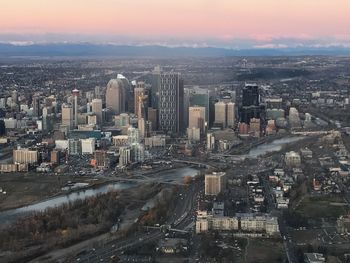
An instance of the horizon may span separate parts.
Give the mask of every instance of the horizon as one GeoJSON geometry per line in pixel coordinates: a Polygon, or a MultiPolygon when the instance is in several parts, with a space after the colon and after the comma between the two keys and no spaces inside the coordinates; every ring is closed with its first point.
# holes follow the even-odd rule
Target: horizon
{"type": "Polygon", "coordinates": [[[171,47],[215,47],[233,49],[258,48],[279,49],[312,47],[310,48],[350,47],[350,21],[347,17],[347,12],[350,8],[350,2],[345,0],[325,1],[312,0],[308,1],[298,0],[291,2],[277,2],[273,0],[249,0],[244,2],[224,0],[215,6],[209,0],[194,0],[187,3],[183,0],[166,2],[158,0],[143,1],[107,0],[102,1],[92,0],[83,1],[79,0],[73,2],[66,0],[55,2],[51,1],[29,0],[24,3],[20,0],[4,1],[2,7],[3,11],[0,20],[0,42],[18,45],[24,45],[48,43],[81,43],[141,46],[156,45],[171,47]],[[16,14],[15,20],[12,14],[16,14]]]}

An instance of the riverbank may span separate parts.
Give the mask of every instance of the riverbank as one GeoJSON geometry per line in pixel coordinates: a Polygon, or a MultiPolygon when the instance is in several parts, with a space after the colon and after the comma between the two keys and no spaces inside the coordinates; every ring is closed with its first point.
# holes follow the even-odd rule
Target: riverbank
{"type": "Polygon", "coordinates": [[[91,177],[81,177],[65,175],[60,175],[58,176],[45,174],[29,173],[25,174],[19,173],[13,173],[9,174],[0,174],[0,186],[6,194],[0,194],[0,212],[5,211],[33,204],[41,201],[59,196],[59,195],[68,194],[72,192],[82,190],[78,189],[67,191],[63,191],[62,188],[70,181],[81,182],[90,184],[83,189],[87,189],[102,186],[110,181],[103,178],[96,179],[91,177]]]}

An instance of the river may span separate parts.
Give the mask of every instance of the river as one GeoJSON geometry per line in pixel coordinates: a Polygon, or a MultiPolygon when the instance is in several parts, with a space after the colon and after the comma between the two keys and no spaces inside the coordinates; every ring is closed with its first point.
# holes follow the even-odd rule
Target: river
{"type": "Polygon", "coordinates": [[[271,142],[262,144],[255,147],[250,150],[248,154],[242,156],[246,157],[251,158],[256,158],[272,152],[277,152],[281,150],[282,150],[283,146],[287,144],[297,142],[306,138],[307,137],[301,136],[297,136],[293,137],[288,137],[280,139],[277,139],[271,142]]]}
{"type": "MultiPolygon", "coordinates": [[[[103,185],[95,188],[91,188],[77,191],[67,194],[55,197],[26,206],[15,209],[7,210],[0,213],[0,224],[8,223],[14,220],[20,216],[27,215],[33,212],[37,212],[44,211],[45,209],[61,205],[65,203],[72,202],[78,199],[83,199],[97,195],[106,193],[111,190],[119,190],[128,189],[134,187],[138,185],[138,183],[111,183],[109,184],[103,185]]],[[[162,177],[162,181],[171,182],[177,181],[181,181],[184,176],[190,176],[192,177],[198,175],[198,170],[193,168],[185,167],[184,168],[169,170],[158,173],[162,177]]]]}

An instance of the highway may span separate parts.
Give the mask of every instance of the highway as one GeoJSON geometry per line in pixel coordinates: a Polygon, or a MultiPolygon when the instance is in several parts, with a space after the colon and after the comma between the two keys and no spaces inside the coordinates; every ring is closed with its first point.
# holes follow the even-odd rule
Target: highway
{"type": "MultiPolygon", "coordinates": [[[[109,262],[113,256],[121,255],[124,250],[136,247],[146,243],[156,241],[163,237],[165,233],[164,233],[159,230],[153,230],[153,229],[146,233],[142,232],[137,232],[133,235],[121,240],[116,240],[108,242],[104,245],[92,248],[91,247],[79,253],[71,262],[109,262]]],[[[196,181],[191,184],[191,185],[180,192],[174,211],[166,221],[164,225],[169,225],[173,228],[181,230],[191,231],[191,226],[194,226],[194,217],[196,206],[196,201],[200,190],[204,189],[203,186],[200,182],[196,181]]]]}

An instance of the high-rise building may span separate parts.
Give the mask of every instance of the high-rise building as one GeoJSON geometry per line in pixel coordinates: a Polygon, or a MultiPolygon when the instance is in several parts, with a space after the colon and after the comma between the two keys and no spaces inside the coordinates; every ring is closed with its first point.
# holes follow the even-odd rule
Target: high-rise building
{"type": "Polygon", "coordinates": [[[33,116],[38,117],[40,116],[40,98],[38,96],[34,96],[32,100],[33,110],[33,116]]]}
{"type": "Polygon", "coordinates": [[[198,105],[196,106],[201,106],[205,108],[205,123],[206,121],[208,126],[210,121],[209,114],[209,90],[196,87],[190,91],[190,92],[189,100],[190,106],[198,105]]]}
{"type": "Polygon", "coordinates": [[[264,106],[260,104],[260,95],[258,86],[255,84],[246,84],[242,92],[242,106],[240,110],[240,122],[243,123],[250,124],[250,120],[254,118],[259,119],[260,119],[263,124],[264,122],[264,117],[263,113],[265,112],[264,106]]]}
{"type": "Polygon", "coordinates": [[[187,128],[187,134],[188,140],[193,141],[200,141],[201,136],[200,138],[201,133],[199,128],[194,127],[190,128],[187,128]]]}
{"type": "Polygon", "coordinates": [[[73,104],[74,112],[74,128],[76,128],[77,127],[79,123],[78,122],[78,101],[79,93],[80,93],[78,89],[74,89],[72,92],[72,94],[74,98],[74,106],[73,104]]]}
{"type": "Polygon", "coordinates": [[[131,151],[130,147],[127,146],[123,146],[119,148],[119,166],[123,167],[124,166],[128,165],[131,161],[131,151]]]}
{"type": "Polygon", "coordinates": [[[120,75],[118,75],[117,79],[112,79],[108,82],[106,92],[106,107],[110,109],[113,113],[118,115],[118,114],[126,112],[127,108],[127,102],[129,91],[129,86],[128,81],[124,76],[120,75]]]}
{"type": "Polygon", "coordinates": [[[159,129],[165,132],[172,133],[180,133],[183,129],[183,100],[184,92],[183,81],[178,73],[169,72],[171,73],[160,73],[159,94],[158,111],[159,129]]]}
{"type": "Polygon", "coordinates": [[[158,118],[157,120],[158,116],[157,109],[156,109],[149,107],[148,108],[148,119],[151,123],[152,127],[152,130],[157,130],[158,128],[158,118]]]}
{"type": "Polygon", "coordinates": [[[260,130],[261,132],[260,123],[260,119],[254,118],[253,117],[250,121],[249,130],[250,134],[255,137],[260,137],[260,130]]]}
{"type": "Polygon", "coordinates": [[[223,127],[221,128],[226,128],[227,124],[227,104],[221,101],[215,103],[215,124],[220,125],[223,127]]]}
{"type": "Polygon", "coordinates": [[[97,119],[97,124],[102,124],[102,100],[100,99],[93,99],[91,103],[92,112],[96,115],[97,119]]]}
{"type": "Polygon", "coordinates": [[[191,107],[189,107],[189,113],[188,128],[193,129],[191,128],[196,128],[200,129],[200,133],[203,134],[204,134],[206,128],[205,125],[205,115],[206,117],[205,107],[195,106],[191,107]]]}
{"type": "Polygon", "coordinates": [[[235,126],[235,103],[231,102],[227,103],[227,126],[230,128],[234,128],[235,126]]]}
{"type": "Polygon", "coordinates": [[[213,150],[215,147],[215,138],[213,134],[211,133],[207,133],[207,150],[213,150]]]}
{"type": "Polygon", "coordinates": [[[301,123],[298,110],[296,108],[292,107],[289,110],[289,124],[291,128],[301,128],[301,123]]]}
{"type": "Polygon", "coordinates": [[[109,159],[107,156],[106,151],[100,150],[96,150],[94,154],[95,166],[96,168],[101,169],[105,169],[109,167],[110,160],[109,159]]]}
{"type": "Polygon", "coordinates": [[[222,192],[225,188],[226,182],[226,176],[225,172],[214,172],[211,174],[206,174],[205,177],[205,195],[217,195],[222,192]]]}
{"type": "Polygon", "coordinates": [[[143,118],[145,113],[143,112],[144,110],[144,106],[145,88],[145,83],[143,82],[138,82],[134,90],[134,114],[137,115],[138,118],[143,118]]]}
{"type": "Polygon", "coordinates": [[[257,85],[255,84],[246,84],[244,88],[243,87],[242,98],[242,106],[259,106],[260,97],[259,94],[259,89],[257,85]]]}
{"type": "Polygon", "coordinates": [[[127,131],[128,138],[128,142],[130,146],[131,145],[135,143],[139,143],[140,142],[140,138],[139,131],[138,129],[133,127],[129,127],[127,131]]]}
{"type": "Polygon", "coordinates": [[[62,125],[67,126],[69,130],[73,128],[73,109],[71,105],[66,104],[62,104],[62,125]]]}
{"type": "Polygon", "coordinates": [[[69,139],[68,142],[68,151],[69,155],[80,155],[81,153],[81,141],[77,139],[69,139]]]}

